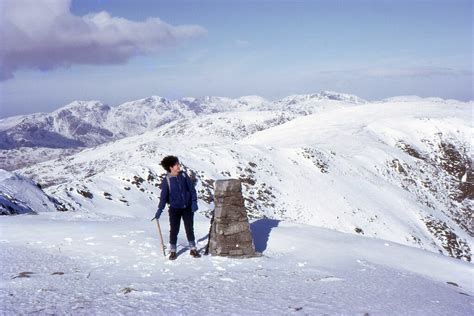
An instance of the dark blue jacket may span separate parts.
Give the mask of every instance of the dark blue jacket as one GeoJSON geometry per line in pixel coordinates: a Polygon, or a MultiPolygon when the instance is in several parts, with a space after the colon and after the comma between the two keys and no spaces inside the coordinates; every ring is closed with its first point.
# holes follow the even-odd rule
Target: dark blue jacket
{"type": "Polygon", "coordinates": [[[163,180],[161,186],[161,190],[160,201],[158,206],[158,210],[160,215],[168,202],[171,208],[186,208],[193,205],[193,211],[197,210],[197,195],[195,190],[194,185],[189,177],[184,171],[180,171],[176,177],[172,176],[168,174],[170,182],[170,189],[168,186],[168,182],[165,176],[163,180]]]}

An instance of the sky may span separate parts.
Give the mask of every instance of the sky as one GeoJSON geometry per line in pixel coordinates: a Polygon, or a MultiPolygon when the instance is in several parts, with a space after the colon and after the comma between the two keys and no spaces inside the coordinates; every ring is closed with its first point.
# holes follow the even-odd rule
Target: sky
{"type": "Polygon", "coordinates": [[[353,94],[368,100],[378,100],[399,95],[413,95],[473,101],[473,13],[472,2],[468,0],[317,0],[313,1],[189,0],[156,1],[146,0],[2,0],[0,7],[0,118],[36,112],[50,112],[75,100],[97,100],[112,105],[155,95],[171,99],[186,97],[218,96],[235,97],[257,95],[273,100],[296,94],[316,93],[325,90],[353,94]]]}

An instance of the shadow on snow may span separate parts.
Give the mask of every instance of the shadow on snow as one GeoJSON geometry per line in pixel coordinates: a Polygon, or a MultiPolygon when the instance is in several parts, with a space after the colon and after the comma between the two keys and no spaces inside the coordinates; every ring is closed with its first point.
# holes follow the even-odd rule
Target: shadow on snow
{"type": "Polygon", "coordinates": [[[250,224],[250,227],[256,251],[262,253],[266,250],[271,231],[271,230],[279,225],[280,220],[268,219],[260,219],[250,224]]]}

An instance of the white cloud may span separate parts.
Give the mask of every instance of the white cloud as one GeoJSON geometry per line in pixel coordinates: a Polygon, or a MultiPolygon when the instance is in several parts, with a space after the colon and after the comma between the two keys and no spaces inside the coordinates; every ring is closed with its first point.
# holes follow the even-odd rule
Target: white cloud
{"type": "Polygon", "coordinates": [[[105,11],[84,16],[74,16],[70,11],[70,0],[1,0],[0,5],[0,40],[2,44],[0,48],[0,80],[12,78],[15,71],[21,68],[34,68],[45,70],[69,66],[73,64],[113,64],[124,63],[134,56],[160,52],[165,48],[173,46],[182,41],[206,35],[206,31],[203,27],[196,25],[187,25],[173,26],[164,22],[158,18],[149,18],[143,21],[137,22],[118,17],[112,17],[105,11]]]}

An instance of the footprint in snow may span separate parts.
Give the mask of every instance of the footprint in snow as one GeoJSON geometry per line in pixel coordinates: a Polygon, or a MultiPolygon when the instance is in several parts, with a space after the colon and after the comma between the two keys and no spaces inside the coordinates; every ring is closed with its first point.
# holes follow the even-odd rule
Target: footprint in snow
{"type": "Polygon", "coordinates": [[[54,272],[52,273],[50,274],[52,275],[64,275],[64,272],[54,272]]]}
{"type": "Polygon", "coordinates": [[[10,279],[23,278],[30,278],[30,275],[34,274],[34,272],[21,272],[16,276],[15,276],[10,279]]]}
{"type": "Polygon", "coordinates": [[[126,287],[122,289],[121,288],[120,293],[126,294],[130,293],[134,291],[138,291],[135,289],[130,287],[126,287]]]}

